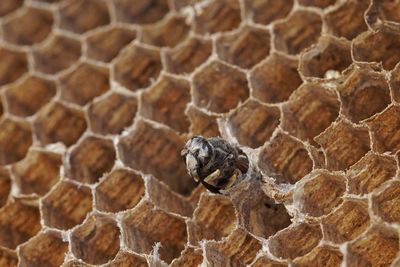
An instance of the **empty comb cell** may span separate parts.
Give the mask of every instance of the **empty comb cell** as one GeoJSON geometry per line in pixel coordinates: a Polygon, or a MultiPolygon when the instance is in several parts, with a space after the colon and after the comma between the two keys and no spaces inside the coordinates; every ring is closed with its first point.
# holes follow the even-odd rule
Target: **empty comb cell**
{"type": "Polygon", "coordinates": [[[224,113],[237,107],[239,103],[245,101],[249,95],[249,90],[244,72],[218,61],[214,61],[203,67],[199,72],[197,72],[193,78],[193,96],[194,104],[199,107],[208,109],[217,113],[224,113]],[[224,96],[229,95],[229,98],[224,96]]]}
{"type": "Polygon", "coordinates": [[[29,8],[19,15],[8,21],[3,25],[3,31],[5,40],[8,42],[19,45],[31,45],[42,42],[50,33],[52,29],[53,19],[53,15],[49,11],[41,9],[33,8],[29,8]]]}
{"type": "Polygon", "coordinates": [[[89,30],[108,24],[110,21],[110,17],[106,1],[100,0],[101,1],[89,0],[76,0],[65,5],[59,10],[60,24],[60,28],[65,30],[70,31],[77,33],[83,33],[89,30]],[[84,10],[86,12],[81,12],[84,10]]]}
{"type": "Polygon", "coordinates": [[[112,219],[105,216],[90,216],[85,222],[76,228],[74,230],[71,234],[71,245],[72,253],[78,258],[90,264],[100,264],[105,263],[113,259],[118,252],[120,247],[120,241],[119,237],[120,233],[116,222],[112,219]]]}
{"type": "Polygon", "coordinates": [[[41,203],[44,225],[58,229],[69,229],[77,225],[82,223],[86,216],[86,214],[92,210],[92,197],[90,188],[83,186],[78,186],[70,182],[61,181],[53,188],[51,192],[41,199],[41,203]]]}
{"type": "Polygon", "coordinates": [[[51,231],[45,231],[47,232],[42,232],[22,245],[19,250],[20,266],[30,266],[34,267],[47,266],[60,266],[63,262],[66,254],[68,250],[68,242],[64,241],[59,233],[51,231]]]}
{"type": "Polygon", "coordinates": [[[196,208],[193,215],[193,219],[188,222],[188,226],[189,244],[196,245],[204,239],[211,240],[215,240],[219,241],[230,234],[237,224],[237,220],[234,208],[231,202],[228,198],[220,196],[208,196],[203,194],[198,204],[198,208],[196,208]],[[210,214],[211,209],[213,215],[210,214]]]}
{"type": "Polygon", "coordinates": [[[96,202],[96,206],[98,210],[109,212],[116,212],[132,208],[138,204],[144,194],[144,182],[142,177],[138,174],[132,171],[127,170],[123,169],[119,169],[111,172],[102,180],[96,188],[96,194],[95,192],[96,202]]]}
{"type": "Polygon", "coordinates": [[[302,256],[308,253],[317,246],[322,236],[321,230],[319,225],[310,225],[303,223],[299,223],[291,226],[279,232],[275,236],[271,238],[269,244],[269,248],[272,254],[280,258],[287,259],[293,259],[297,257],[302,256]]]}
{"type": "Polygon", "coordinates": [[[228,265],[230,264],[238,266],[244,266],[247,264],[251,263],[261,248],[260,242],[241,229],[236,229],[228,238],[220,242],[212,241],[206,244],[205,249],[205,255],[213,265],[220,266],[228,265]]]}
{"type": "Polygon", "coordinates": [[[354,1],[344,1],[342,2],[324,15],[324,19],[327,26],[328,33],[338,37],[343,37],[351,40],[359,34],[364,31],[368,29],[364,18],[364,14],[367,9],[369,5],[370,1],[360,0],[356,0],[354,1]]]}
{"type": "Polygon", "coordinates": [[[302,10],[293,12],[285,21],[277,22],[274,26],[273,31],[274,37],[274,44],[277,50],[281,51],[288,54],[293,55],[300,53],[303,50],[318,41],[318,38],[321,33],[322,26],[322,22],[320,16],[316,13],[302,10]]]}
{"type": "Polygon", "coordinates": [[[43,45],[39,47],[33,51],[33,64],[36,71],[46,74],[53,75],[72,66],[76,62],[78,61],[81,55],[81,43],[78,41],[65,36],[57,35],[53,35],[50,40],[43,45]]]}
{"type": "Polygon", "coordinates": [[[325,239],[330,241],[334,243],[342,243],[354,239],[363,234],[370,224],[370,218],[368,212],[368,203],[364,200],[346,199],[340,207],[324,218],[322,220],[322,226],[325,238],[325,239]]]}
{"type": "Polygon", "coordinates": [[[40,223],[40,216],[39,209],[37,205],[34,200],[26,199],[20,198],[22,199],[14,199],[10,200],[7,204],[0,209],[0,245],[7,248],[11,249],[15,249],[19,245],[27,241],[38,233],[42,227],[40,223]]]}
{"type": "Polygon", "coordinates": [[[391,264],[395,258],[398,252],[399,248],[399,241],[398,232],[393,229],[382,226],[382,227],[375,225],[364,235],[360,237],[347,245],[346,262],[353,266],[362,266],[369,265],[374,266],[380,265],[382,266],[391,264]]]}

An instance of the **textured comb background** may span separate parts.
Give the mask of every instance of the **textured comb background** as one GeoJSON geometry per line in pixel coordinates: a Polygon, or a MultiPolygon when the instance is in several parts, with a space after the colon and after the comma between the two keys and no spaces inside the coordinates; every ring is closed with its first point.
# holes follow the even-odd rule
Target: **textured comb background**
{"type": "Polygon", "coordinates": [[[0,266],[198,266],[400,266],[399,240],[400,228],[400,0],[394,0],[108,0],[0,0],[0,266]],[[197,134],[223,137],[242,146],[263,174],[263,183],[244,186],[228,197],[208,193],[189,178],[179,155],[186,139],[197,134]]]}

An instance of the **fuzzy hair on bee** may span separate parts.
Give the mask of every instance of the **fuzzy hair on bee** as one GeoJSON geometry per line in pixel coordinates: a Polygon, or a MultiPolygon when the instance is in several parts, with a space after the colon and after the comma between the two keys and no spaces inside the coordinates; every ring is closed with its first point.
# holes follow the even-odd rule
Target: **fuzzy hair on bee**
{"type": "Polygon", "coordinates": [[[249,168],[249,161],[247,155],[237,146],[229,143],[224,139],[215,137],[207,138],[200,136],[195,136],[188,140],[185,146],[181,152],[181,155],[185,163],[189,175],[197,182],[201,183],[210,191],[214,193],[221,193],[237,184],[249,168]]]}

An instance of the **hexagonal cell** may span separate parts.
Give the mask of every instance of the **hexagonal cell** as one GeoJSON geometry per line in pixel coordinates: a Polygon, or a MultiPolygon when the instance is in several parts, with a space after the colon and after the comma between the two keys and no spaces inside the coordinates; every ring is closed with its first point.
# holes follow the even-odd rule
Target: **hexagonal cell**
{"type": "Polygon", "coordinates": [[[96,183],[103,175],[111,170],[114,165],[116,155],[112,141],[110,140],[93,136],[88,136],[72,149],[69,155],[68,162],[65,167],[67,175],[70,178],[78,181],[82,183],[96,183]]]}
{"type": "Polygon", "coordinates": [[[284,21],[276,23],[273,27],[274,38],[274,42],[276,49],[289,54],[297,54],[314,43],[316,43],[321,33],[322,25],[321,17],[316,13],[309,11],[304,10],[300,10],[293,13],[284,21]]]}
{"type": "Polygon", "coordinates": [[[400,221],[400,182],[394,182],[388,187],[377,195],[372,197],[372,206],[374,213],[379,215],[382,219],[390,223],[399,223],[400,221]]]}
{"type": "Polygon", "coordinates": [[[322,219],[322,226],[324,234],[325,239],[331,242],[336,243],[341,243],[355,239],[359,236],[367,229],[370,224],[370,220],[368,212],[368,202],[364,200],[346,199],[340,207],[326,217],[322,219]]]}
{"type": "Polygon", "coordinates": [[[20,263],[19,266],[24,267],[30,267],[53,266],[59,266],[63,263],[65,255],[68,251],[68,242],[63,241],[63,240],[59,233],[51,231],[47,231],[39,234],[21,246],[19,250],[20,263]]]}
{"type": "Polygon", "coordinates": [[[72,102],[81,105],[85,105],[96,97],[104,93],[109,90],[109,72],[107,68],[97,66],[86,63],[81,63],[77,68],[67,74],[63,75],[60,79],[61,98],[69,102],[72,102]]]}
{"type": "Polygon", "coordinates": [[[324,246],[315,248],[309,253],[301,258],[295,259],[292,266],[299,267],[315,267],[324,266],[337,267],[341,266],[341,263],[343,259],[342,253],[336,248],[325,245],[324,246]]]}
{"type": "Polygon", "coordinates": [[[160,80],[141,95],[142,106],[141,104],[140,114],[145,117],[149,118],[167,125],[174,129],[182,132],[186,132],[189,126],[189,122],[185,116],[182,117],[182,112],[183,114],[190,99],[190,89],[189,84],[186,80],[178,79],[168,76],[162,76],[160,80]]]}
{"type": "Polygon", "coordinates": [[[355,37],[362,32],[367,30],[367,26],[364,19],[364,14],[368,7],[371,1],[363,0],[353,0],[351,1],[344,1],[339,5],[325,14],[324,19],[327,26],[327,33],[340,37],[344,37],[351,40],[355,37]]]}
{"type": "Polygon", "coordinates": [[[0,4],[0,16],[4,16],[14,11],[23,5],[24,0],[2,0],[0,4]]]}
{"type": "MultiPolygon", "coordinates": [[[[2,168],[0,168],[0,208],[6,204],[8,200],[11,189],[11,181],[10,176],[7,170],[2,168]]],[[[0,261],[1,263],[1,259],[0,261]]]]}
{"type": "Polygon", "coordinates": [[[350,243],[347,248],[346,262],[350,266],[360,267],[363,266],[389,266],[395,258],[399,250],[399,239],[397,230],[390,228],[386,228],[379,226],[375,226],[368,231],[367,234],[350,243]]]}
{"type": "Polygon", "coordinates": [[[84,113],[80,110],[66,106],[58,102],[55,102],[40,111],[33,124],[34,131],[37,137],[42,144],[47,144],[61,142],[68,146],[72,145],[76,142],[86,129],[86,123],[84,113]]]}
{"type": "Polygon", "coordinates": [[[93,132],[105,135],[110,134],[118,134],[122,132],[124,128],[132,124],[137,111],[138,106],[138,102],[135,97],[131,96],[114,93],[112,93],[103,98],[97,101],[92,102],[89,107],[88,111],[88,115],[90,120],[90,127],[93,132]]]}
{"type": "Polygon", "coordinates": [[[349,66],[352,62],[350,48],[350,44],[347,40],[339,39],[329,35],[324,35],[319,38],[318,43],[305,51],[301,55],[300,61],[299,70],[304,76],[309,77],[314,77],[323,78],[327,76],[327,72],[332,70],[341,72],[349,66]]]}
{"type": "Polygon", "coordinates": [[[266,25],[276,20],[281,19],[285,17],[289,14],[292,9],[294,2],[293,0],[282,1],[264,0],[245,0],[244,5],[246,17],[251,18],[253,22],[266,25]]]}
{"type": "Polygon", "coordinates": [[[19,45],[30,45],[41,42],[48,36],[52,29],[53,17],[51,13],[46,10],[39,9],[35,8],[27,8],[19,15],[14,17],[3,24],[3,33],[4,39],[8,42],[19,45]]]}
{"type": "Polygon", "coordinates": [[[54,187],[52,191],[43,198],[41,199],[42,217],[43,221],[46,226],[65,230],[73,227],[78,224],[81,224],[85,218],[87,213],[92,210],[92,198],[91,189],[82,185],[77,185],[66,181],[62,181],[54,187]]]}
{"type": "Polygon", "coordinates": [[[373,153],[369,153],[350,168],[347,173],[348,183],[348,192],[352,194],[364,195],[369,193],[391,178],[395,177],[397,169],[397,164],[395,159],[389,156],[382,155],[378,155],[373,153]]]}
{"type": "Polygon", "coordinates": [[[312,216],[317,217],[328,214],[332,209],[339,205],[342,201],[342,197],[346,189],[345,180],[343,176],[333,175],[327,172],[313,172],[303,179],[304,182],[298,185],[294,194],[294,199],[298,201],[297,205],[299,205],[301,211],[306,214],[312,216]]]}
{"type": "Polygon", "coordinates": [[[295,91],[292,95],[289,101],[284,104],[282,110],[283,111],[282,128],[292,135],[304,141],[307,141],[313,144],[316,144],[313,138],[325,130],[331,123],[335,121],[339,114],[340,104],[336,93],[317,84],[305,84],[295,91]]]}
{"type": "Polygon", "coordinates": [[[400,126],[400,107],[396,106],[391,106],[383,112],[379,114],[371,119],[367,121],[368,126],[372,133],[373,145],[373,149],[380,153],[384,153],[389,151],[393,154],[400,150],[400,133],[398,130],[400,126]]]}
{"type": "Polygon", "coordinates": [[[226,118],[226,123],[232,133],[236,138],[240,144],[255,148],[262,146],[267,140],[269,140],[276,127],[280,124],[280,112],[279,108],[262,104],[254,100],[249,100],[239,107],[226,118]]]}
{"type": "Polygon", "coordinates": [[[32,143],[32,134],[30,126],[28,122],[22,121],[17,121],[5,118],[0,121],[0,164],[4,165],[16,162],[24,158],[28,150],[32,143]]]}
{"type": "Polygon", "coordinates": [[[205,243],[205,254],[208,263],[212,266],[245,266],[251,263],[254,259],[261,248],[261,244],[258,240],[254,238],[245,231],[241,229],[236,229],[228,238],[222,241],[218,242],[213,241],[205,243]]]}
{"type": "Polygon", "coordinates": [[[81,259],[90,264],[103,264],[113,259],[119,250],[120,246],[119,229],[116,222],[112,219],[108,217],[100,215],[91,216],[81,225],[75,228],[71,234],[71,251],[77,258],[81,259]]]}
{"type": "Polygon", "coordinates": [[[227,112],[237,106],[241,102],[245,101],[249,95],[249,90],[246,77],[244,73],[230,66],[224,64],[217,61],[213,61],[194,75],[193,80],[193,84],[194,88],[193,93],[193,101],[198,107],[205,108],[213,112],[222,113],[227,112]]]}
{"type": "Polygon", "coordinates": [[[67,3],[59,9],[60,23],[60,28],[71,31],[77,33],[83,33],[87,31],[106,24],[110,23],[110,16],[108,10],[107,5],[105,1],[93,0],[76,0],[67,3]],[[86,12],[82,12],[83,9],[86,12]]]}
{"type": "Polygon", "coordinates": [[[0,245],[7,248],[14,249],[20,244],[25,242],[36,234],[41,229],[39,208],[38,210],[37,204],[33,203],[34,201],[22,199],[13,199],[0,209],[0,245]]]}
{"type": "Polygon", "coordinates": [[[312,6],[321,8],[325,8],[334,4],[338,1],[336,0],[298,0],[299,4],[305,6],[312,6]]]}
{"type": "Polygon", "coordinates": [[[162,68],[159,50],[151,50],[147,48],[141,47],[137,45],[134,45],[123,51],[117,58],[114,66],[113,67],[115,78],[119,83],[128,89],[134,91],[138,89],[148,87],[151,83],[151,82],[157,78],[162,68]]]}
{"type": "Polygon", "coordinates": [[[396,65],[396,66],[390,74],[390,83],[392,95],[393,100],[397,102],[398,103],[400,103],[400,63],[396,65]]]}
{"type": "Polygon", "coordinates": [[[352,47],[354,59],[358,61],[375,62],[382,62],[383,66],[386,70],[390,70],[394,68],[396,64],[400,61],[400,56],[397,52],[400,47],[400,31],[395,28],[386,27],[382,26],[373,32],[365,32],[361,34],[353,41],[353,45],[352,47]]]}
{"type": "Polygon", "coordinates": [[[266,195],[262,187],[263,187],[265,181],[253,181],[249,182],[244,182],[235,189],[231,190],[229,193],[235,208],[239,221],[239,225],[252,234],[258,237],[266,239],[281,230],[287,227],[291,224],[291,217],[283,204],[279,204],[273,199],[269,197],[270,194],[266,195]]]}
{"type": "Polygon", "coordinates": [[[178,214],[187,217],[192,217],[193,212],[194,208],[194,204],[189,200],[185,197],[182,196],[173,191],[165,184],[158,180],[152,176],[148,176],[146,179],[146,195],[153,204],[167,212],[178,214]]]}
{"type": "Polygon", "coordinates": [[[209,1],[206,5],[202,6],[200,10],[197,11],[194,21],[194,28],[196,32],[200,34],[222,32],[231,30],[238,27],[241,21],[240,6],[239,2],[236,0],[212,0],[214,1],[209,1]]]}
{"type": "Polygon", "coordinates": [[[102,211],[111,212],[117,212],[132,208],[138,204],[144,194],[145,189],[144,186],[144,182],[141,176],[132,171],[123,169],[117,169],[108,174],[99,184],[96,188],[95,194],[96,208],[102,211]]]}
{"type": "Polygon", "coordinates": [[[134,209],[128,212],[124,217],[122,222],[123,228],[125,232],[124,236],[125,242],[129,248],[139,253],[150,253],[153,249],[153,244],[160,241],[161,245],[159,250],[160,258],[165,262],[170,263],[175,258],[179,256],[185,245],[187,239],[186,224],[182,218],[167,213],[147,201],[143,201],[134,209]]]}
{"type": "Polygon", "coordinates": [[[30,76],[19,84],[12,86],[5,91],[5,97],[7,102],[8,110],[11,114],[18,116],[30,116],[37,112],[38,110],[49,102],[56,93],[56,86],[54,82],[47,80],[34,76],[30,76]]]}
{"type": "Polygon", "coordinates": [[[294,225],[279,232],[269,240],[269,248],[272,254],[278,257],[288,259],[293,259],[304,255],[310,252],[315,247],[318,245],[322,237],[322,233],[319,225],[312,225],[304,223],[299,223],[294,225]]]}
{"type": "Polygon", "coordinates": [[[119,140],[118,147],[120,158],[127,166],[140,170],[145,173],[149,173],[165,183],[172,189],[177,192],[185,194],[189,194],[195,185],[194,181],[188,175],[185,167],[181,160],[180,151],[184,144],[183,139],[174,131],[165,128],[157,127],[144,120],[138,120],[133,130],[125,135],[119,140]]]}
{"type": "Polygon", "coordinates": [[[342,112],[352,121],[357,123],[371,116],[376,113],[381,111],[391,103],[389,86],[383,73],[379,73],[367,68],[356,68],[351,71],[343,84],[337,87],[340,94],[342,105],[342,112]]]}
{"type": "Polygon", "coordinates": [[[145,258],[136,254],[131,253],[126,251],[120,250],[116,256],[114,260],[110,261],[108,264],[102,265],[105,267],[117,267],[115,266],[122,267],[147,267],[149,266],[145,258]]]}
{"type": "Polygon", "coordinates": [[[138,2],[133,2],[130,0],[115,0],[114,3],[116,15],[118,21],[133,23],[142,24],[147,24],[154,23],[162,19],[169,11],[168,0],[157,0],[159,1],[151,0],[146,0],[138,2]]]}
{"type": "Polygon", "coordinates": [[[48,74],[54,74],[65,69],[69,67],[79,59],[81,55],[81,45],[79,41],[63,36],[59,35],[55,35],[45,45],[35,49],[33,52],[34,67],[37,71],[48,74]]]}
{"type": "Polygon", "coordinates": [[[220,136],[220,135],[217,122],[216,123],[217,116],[208,114],[199,109],[190,103],[186,112],[186,113],[190,121],[190,133],[204,136],[205,137],[211,137],[220,136]]]}
{"type": "Polygon", "coordinates": [[[154,25],[144,26],[141,33],[141,42],[152,45],[162,47],[173,47],[179,43],[186,38],[189,32],[190,28],[184,17],[170,16],[159,23],[154,25]]]}
{"type": "Polygon", "coordinates": [[[269,31],[259,28],[250,27],[246,26],[237,32],[221,35],[216,41],[216,50],[219,57],[225,61],[243,68],[250,68],[252,67],[263,59],[269,54],[270,48],[270,35],[269,31]]]}
{"type": "Polygon", "coordinates": [[[249,266],[254,267],[287,267],[288,265],[289,264],[283,263],[281,263],[273,260],[269,258],[267,257],[269,256],[262,255],[261,257],[257,257],[259,258],[249,266]]]}
{"type": "Polygon", "coordinates": [[[187,247],[183,252],[182,252],[180,257],[172,261],[170,265],[172,267],[178,267],[182,266],[193,267],[200,266],[203,261],[202,251],[200,249],[196,249],[187,247]]]}
{"type": "Polygon", "coordinates": [[[87,45],[87,56],[92,59],[104,62],[109,62],[115,58],[123,48],[131,42],[136,38],[136,32],[130,29],[125,28],[117,26],[112,26],[114,27],[104,29],[104,30],[97,31],[92,34],[86,39],[87,45]]]}
{"type": "Polygon", "coordinates": [[[186,116],[182,116],[185,110],[187,105],[190,101],[190,84],[185,80],[163,75],[161,78],[141,95],[141,107],[139,112],[143,117],[148,118],[167,125],[180,132],[188,132],[189,122],[186,116]]]}
{"type": "Polygon", "coordinates": [[[26,54],[22,52],[18,52],[6,49],[0,47],[0,86],[3,85],[14,82],[15,81],[28,71],[28,63],[27,59],[26,54]]]}
{"type": "Polygon", "coordinates": [[[229,198],[219,195],[214,195],[202,194],[200,200],[191,220],[187,221],[189,243],[194,246],[197,246],[203,240],[216,240],[218,241],[229,235],[236,226],[237,222],[237,219],[233,205],[229,198]]]}
{"type": "Polygon", "coordinates": [[[165,63],[165,67],[167,71],[177,74],[190,73],[196,69],[200,65],[207,60],[207,59],[211,54],[212,50],[212,46],[211,41],[207,39],[203,39],[196,37],[192,37],[173,49],[167,50],[164,53],[165,63]]]}
{"type": "Polygon", "coordinates": [[[274,103],[286,101],[294,90],[303,82],[297,71],[298,61],[294,59],[290,59],[280,54],[274,53],[264,62],[255,68],[250,73],[250,83],[253,90],[253,96],[261,101],[269,103],[274,103]]]}
{"type": "Polygon", "coordinates": [[[396,0],[395,1],[391,0],[373,0],[371,5],[366,15],[367,20],[369,24],[376,24],[378,25],[383,22],[383,23],[387,23],[394,22],[400,23],[400,2],[396,0]]]}
{"type": "Polygon", "coordinates": [[[266,146],[261,149],[258,164],[262,171],[263,171],[268,175],[275,178],[277,183],[287,183],[294,184],[311,171],[313,167],[313,162],[308,152],[305,148],[302,143],[294,139],[290,136],[281,132],[274,136],[266,146]]]}
{"type": "Polygon", "coordinates": [[[19,188],[22,194],[28,194],[35,193],[39,195],[43,195],[47,193],[59,179],[60,171],[60,167],[62,163],[62,156],[55,153],[36,150],[30,150],[26,157],[21,161],[12,166],[12,171],[15,181],[19,188]]]}
{"type": "Polygon", "coordinates": [[[1,266],[10,267],[16,267],[19,261],[18,257],[15,251],[2,247],[0,247],[0,264],[1,266]]]}
{"type": "Polygon", "coordinates": [[[343,120],[338,121],[340,122],[334,122],[322,133],[314,138],[317,143],[321,145],[325,152],[327,165],[327,169],[332,170],[342,170],[346,169],[355,163],[365,155],[370,149],[370,140],[368,130],[364,127],[358,126],[354,126],[343,120]]]}

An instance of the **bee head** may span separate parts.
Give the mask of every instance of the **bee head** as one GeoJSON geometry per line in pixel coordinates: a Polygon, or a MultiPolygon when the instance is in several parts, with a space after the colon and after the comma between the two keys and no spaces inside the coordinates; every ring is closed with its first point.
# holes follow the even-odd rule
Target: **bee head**
{"type": "Polygon", "coordinates": [[[198,174],[200,169],[204,167],[211,159],[213,151],[212,146],[206,138],[199,136],[195,136],[188,140],[184,148],[181,152],[181,155],[186,164],[188,172],[195,180],[199,180],[198,174]]]}

